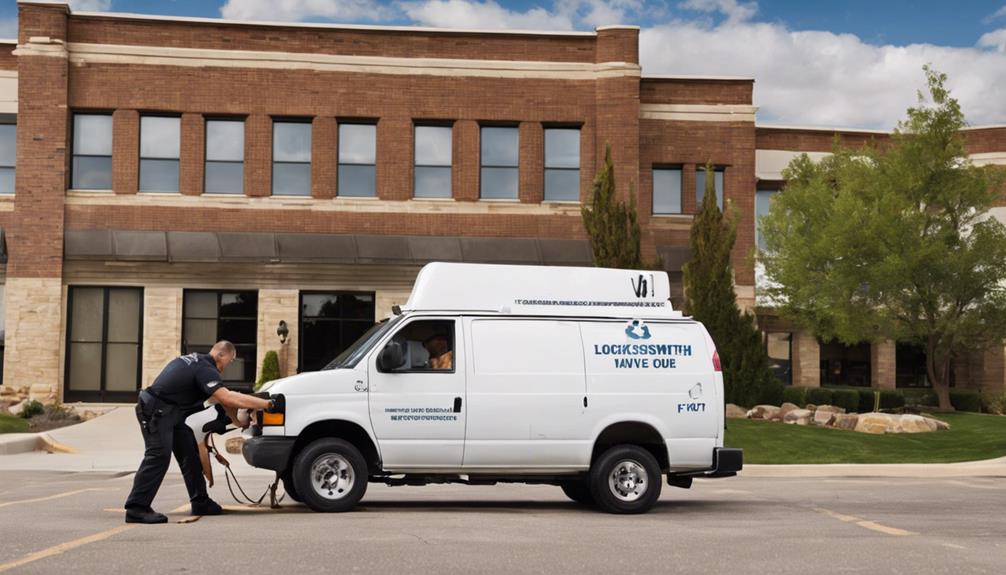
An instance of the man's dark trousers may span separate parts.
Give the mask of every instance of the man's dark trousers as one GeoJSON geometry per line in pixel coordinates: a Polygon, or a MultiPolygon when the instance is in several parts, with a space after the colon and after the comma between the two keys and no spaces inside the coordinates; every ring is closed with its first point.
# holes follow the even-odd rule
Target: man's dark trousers
{"type": "Polygon", "coordinates": [[[143,400],[144,393],[136,407],[137,418],[140,424],[145,446],[144,458],[134,478],[133,488],[125,504],[126,509],[142,512],[151,511],[151,505],[169,467],[172,453],[178,461],[191,502],[197,503],[209,500],[195,438],[192,431],[185,423],[186,414],[177,406],[165,404],[151,397],[147,401],[143,400]]]}

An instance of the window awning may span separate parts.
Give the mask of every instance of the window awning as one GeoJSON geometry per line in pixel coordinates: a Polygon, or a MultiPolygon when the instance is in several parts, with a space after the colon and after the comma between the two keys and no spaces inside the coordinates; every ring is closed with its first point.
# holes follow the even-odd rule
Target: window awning
{"type": "Polygon", "coordinates": [[[389,236],[346,234],[317,234],[234,232],[178,232],[111,230],[66,230],[63,256],[68,260],[179,262],[339,263],[402,265],[423,265],[432,261],[545,265],[593,265],[589,242],[582,240],[440,236],[389,236]]]}

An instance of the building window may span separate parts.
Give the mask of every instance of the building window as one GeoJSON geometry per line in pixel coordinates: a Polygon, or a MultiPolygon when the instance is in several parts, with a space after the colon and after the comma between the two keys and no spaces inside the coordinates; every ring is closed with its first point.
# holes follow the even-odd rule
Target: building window
{"type": "Polygon", "coordinates": [[[206,143],[204,189],[205,193],[234,194],[243,194],[244,166],[244,120],[207,120],[205,124],[205,137],[206,143]]]}
{"type": "MultiPolygon", "coordinates": [[[[713,169],[714,181],[717,205],[721,211],[723,209],[724,179],[724,168],[718,167],[713,169]]],[[[703,201],[706,185],[706,172],[704,168],[700,166],[696,172],[696,212],[700,209],[703,201]]]]}
{"type": "Polygon", "coordinates": [[[502,199],[513,200],[518,199],[518,180],[519,135],[517,127],[481,127],[481,162],[480,195],[482,199],[502,199]]]}
{"type": "Polygon", "coordinates": [[[5,286],[0,283],[0,385],[3,385],[3,368],[4,358],[5,336],[4,324],[5,312],[5,286]]]}
{"type": "Polygon", "coordinates": [[[110,287],[73,287],[69,288],[68,300],[67,353],[66,364],[67,400],[94,401],[134,401],[139,389],[142,360],[142,306],[143,292],[141,288],[110,287]]]}
{"type": "Polygon", "coordinates": [[[0,123],[0,194],[13,194],[15,190],[16,148],[16,124],[12,123],[0,123]]]}
{"type": "Polygon", "coordinates": [[[681,190],[682,180],[682,171],[679,167],[671,168],[658,168],[654,167],[652,172],[653,176],[653,200],[652,213],[656,215],[677,214],[682,214],[681,190]]]}
{"type": "Polygon", "coordinates": [[[447,126],[415,126],[414,159],[414,197],[419,198],[452,198],[452,128],[447,126]]]}
{"type": "Polygon", "coordinates": [[[776,377],[785,385],[792,385],[792,364],[791,360],[792,346],[792,333],[782,333],[770,332],[764,334],[766,349],[769,360],[769,367],[776,377]]]}
{"type": "Polygon", "coordinates": [[[216,341],[227,340],[234,344],[237,350],[237,357],[222,374],[224,382],[233,388],[249,388],[254,384],[256,374],[257,332],[258,320],[257,291],[225,291],[185,290],[183,305],[183,328],[182,353],[208,353],[216,341]]]}
{"type": "Polygon", "coordinates": [[[356,124],[340,123],[338,138],[338,195],[346,197],[376,197],[376,126],[372,124],[356,124]]]}
{"type": "Polygon", "coordinates": [[[311,196],[311,149],[312,141],[311,124],[303,121],[275,121],[273,125],[273,158],[272,195],[311,196]]]}
{"type": "Polygon", "coordinates": [[[95,114],[75,114],[73,118],[71,185],[72,189],[101,190],[112,190],[112,116],[95,114]]]}
{"type": "Polygon", "coordinates": [[[573,128],[552,128],[544,130],[545,150],[544,201],[580,201],[580,130],[573,128]]]}
{"type": "Polygon", "coordinates": [[[819,342],[820,350],[821,385],[840,385],[866,387],[871,386],[871,345],[867,342],[851,345],[844,344],[836,340],[825,342],[819,342]]]}
{"type": "Polygon", "coordinates": [[[374,325],[375,309],[375,297],[373,293],[318,293],[302,292],[300,298],[300,310],[299,371],[318,371],[324,367],[374,325]]]}
{"type": "Polygon", "coordinates": [[[759,250],[767,250],[761,233],[761,219],[769,213],[772,199],[775,194],[779,193],[779,190],[767,190],[761,189],[756,191],[755,204],[755,208],[756,244],[759,250]]]}
{"type": "Polygon", "coordinates": [[[140,120],[140,156],[139,191],[144,192],[179,192],[180,126],[180,117],[142,116],[140,120]]]}

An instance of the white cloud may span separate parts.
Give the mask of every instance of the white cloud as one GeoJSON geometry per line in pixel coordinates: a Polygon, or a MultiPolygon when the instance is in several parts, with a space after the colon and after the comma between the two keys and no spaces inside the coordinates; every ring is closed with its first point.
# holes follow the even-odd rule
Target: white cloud
{"type": "Polygon", "coordinates": [[[996,51],[1000,53],[1006,53],[1006,28],[1002,28],[982,35],[978,42],[978,46],[984,48],[996,51]]]}
{"type": "Polygon", "coordinates": [[[757,13],[758,7],[757,2],[753,1],[747,2],[740,2],[736,0],[686,0],[679,5],[682,9],[708,13],[721,13],[729,22],[738,22],[750,20],[757,13]]]}
{"type": "Polygon", "coordinates": [[[298,21],[317,19],[328,19],[344,21],[357,21],[361,20],[374,21],[390,18],[392,12],[383,4],[370,0],[228,0],[220,9],[222,17],[230,19],[249,20],[298,21]]]}
{"type": "MultiPolygon", "coordinates": [[[[960,101],[968,119],[972,124],[1003,123],[1006,118],[1006,55],[1001,51],[972,48],[954,48],[920,44],[901,46],[867,44],[854,35],[817,31],[791,31],[781,24],[727,21],[716,26],[676,20],[641,32],[640,53],[644,74],[736,75],[755,78],[755,104],[760,106],[759,121],[812,125],[889,128],[902,118],[907,107],[915,103],[916,91],[924,82],[922,66],[928,62],[949,75],[949,86],[960,101]]],[[[990,37],[982,47],[996,48],[995,39],[990,37]]]]}
{"type": "Polygon", "coordinates": [[[550,11],[535,6],[524,12],[512,11],[501,6],[493,0],[487,0],[483,2],[467,0],[428,0],[424,2],[403,2],[401,6],[408,18],[419,24],[439,27],[493,29],[542,29],[569,30],[575,26],[569,15],[550,11]]]}
{"type": "Polygon", "coordinates": [[[992,14],[983,19],[983,23],[989,23],[997,19],[1002,18],[1006,18],[1006,4],[992,14]]]}
{"type": "Polygon", "coordinates": [[[107,11],[111,9],[112,5],[112,0],[71,0],[69,2],[71,10],[78,11],[107,11]]]}

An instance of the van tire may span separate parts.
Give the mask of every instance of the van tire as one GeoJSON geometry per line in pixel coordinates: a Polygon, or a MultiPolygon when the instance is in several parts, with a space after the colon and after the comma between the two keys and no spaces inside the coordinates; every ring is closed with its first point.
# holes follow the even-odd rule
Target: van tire
{"type": "Polygon", "coordinates": [[[362,498],[366,491],[368,482],[368,469],[365,459],[357,448],[346,440],[331,438],[321,438],[311,443],[297,454],[294,460],[292,471],[294,491],[308,507],[317,512],[343,512],[352,509],[362,498]]]}
{"type": "Polygon", "coordinates": [[[648,450],[635,445],[622,444],[609,448],[596,459],[589,471],[589,485],[594,501],[600,510],[616,514],[635,514],[647,512],[653,507],[659,498],[662,485],[662,478],[658,462],[648,450]]]}
{"type": "Polygon", "coordinates": [[[585,505],[593,506],[595,503],[588,484],[586,480],[581,479],[571,480],[562,482],[560,486],[563,492],[567,497],[575,502],[585,505]]]}
{"type": "Polygon", "coordinates": [[[292,473],[289,469],[281,475],[281,479],[285,495],[291,500],[298,503],[303,503],[302,499],[297,492],[292,477],[292,473]]]}

